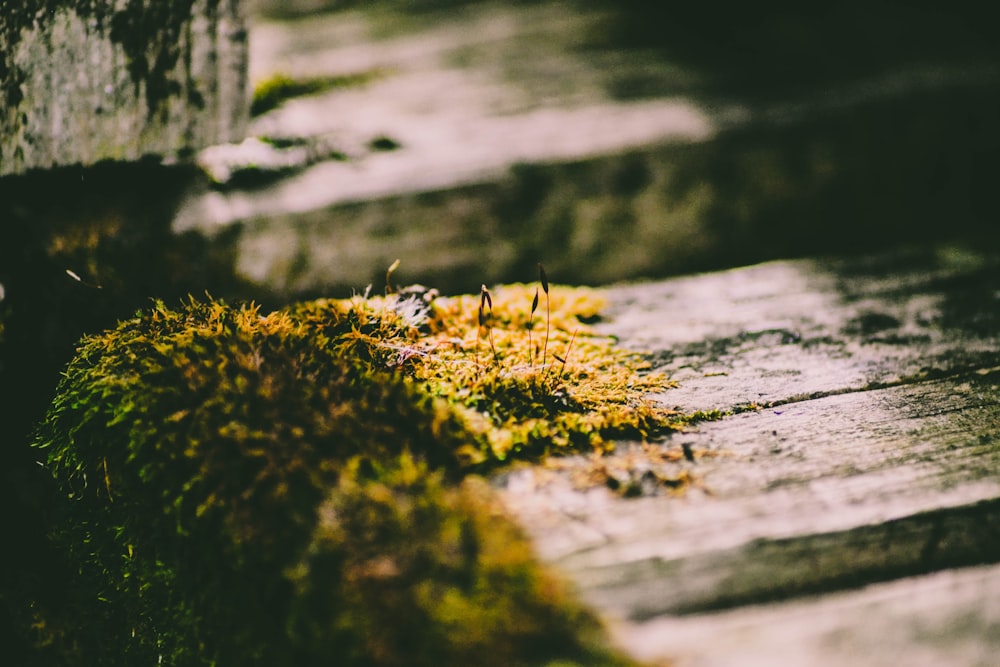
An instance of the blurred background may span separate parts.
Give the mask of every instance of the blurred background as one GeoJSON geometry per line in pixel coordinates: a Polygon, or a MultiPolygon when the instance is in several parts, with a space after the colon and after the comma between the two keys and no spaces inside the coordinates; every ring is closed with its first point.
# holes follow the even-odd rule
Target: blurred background
{"type": "Polygon", "coordinates": [[[991,232],[998,144],[998,43],[982,9],[974,3],[873,2],[784,9],[723,3],[557,2],[256,2],[251,22],[250,80],[255,92],[250,133],[256,140],[238,150],[203,155],[202,163],[215,178],[211,192],[185,201],[174,228],[212,234],[240,225],[234,241],[237,274],[285,293],[304,296],[362,289],[398,257],[402,276],[450,291],[474,291],[480,282],[529,280],[539,260],[563,281],[593,283],[655,277],[812,253],[862,250],[965,232],[991,232]]]}
{"type": "Polygon", "coordinates": [[[6,463],[1,497],[16,548],[5,552],[0,600],[10,621],[0,623],[0,644],[19,646],[25,599],[58,600],[61,564],[44,547],[47,482],[25,444],[80,336],[106,328],[159,297],[172,304],[187,294],[255,300],[269,309],[297,299],[382,289],[386,267],[399,258],[396,283],[422,282],[446,292],[476,292],[481,283],[532,280],[540,260],[555,282],[594,284],[663,277],[790,257],[860,253],[955,241],[996,249],[1000,144],[1000,43],[986,3],[877,1],[861,3],[643,3],[636,0],[569,0],[541,2],[429,0],[249,0],[249,126],[246,141],[164,159],[55,168],[0,178],[0,420],[6,463]]]}

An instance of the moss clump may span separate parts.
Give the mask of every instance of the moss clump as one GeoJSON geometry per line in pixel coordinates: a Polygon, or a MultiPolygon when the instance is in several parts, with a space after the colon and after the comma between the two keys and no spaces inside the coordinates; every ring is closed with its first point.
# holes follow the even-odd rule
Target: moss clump
{"type": "MultiPolygon", "coordinates": [[[[621,663],[599,645],[596,622],[560,594],[558,585],[531,560],[529,547],[469,473],[523,455],[537,456],[572,446],[601,447],[609,435],[646,433],[671,425],[667,416],[640,400],[656,380],[635,375],[628,357],[587,332],[577,318],[592,316],[597,304],[590,293],[566,291],[552,303],[547,360],[533,352],[535,332],[526,311],[498,306],[486,328],[468,317],[469,298],[428,300],[418,295],[309,302],[264,316],[254,307],[191,300],[175,311],[159,304],[109,332],[85,339],[68,368],[35,444],[47,449],[49,467],[71,500],[53,537],[81,566],[76,606],[50,622],[50,639],[64,641],[81,664],[306,665],[329,661],[356,665],[541,664],[560,658],[599,664],[621,663]],[[483,350],[485,330],[492,329],[489,358],[483,350]]],[[[502,290],[514,302],[528,291],[518,286],[502,290]]]]}
{"type": "MultiPolygon", "coordinates": [[[[587,664],[628,664],[600,646],[600,628],[593,618],[572,601],[558,583],[539,569],[527,541],[498,508],[485,482],[472,476],[457,486],[444,483],[443,477],[406,456],[374,475],[361,475],[355,462],[320,507],[316,530],[303,556],[289,572],[295,591],[289,622],[290,631],[305,656],[338,656],[337,665],[476,665],[500,667],[572,661],[587,664]]],[[[304,658],[294,664],[313,664],[304,658]]]]}
{"type": "Polygon", "coordinates": [[[261,115],[279,106],[290,98],[317,94],[331,90],[363,86],[387,75],[385,70],[377,69],[336,76],[294,78],[282,73],[275,74],[259,82],[254,88],[250,111],[252,116],[261,115]]]}
{"type": "Polygon", "coordinates": [[[553,289],[547,315],[532,313],[533,287],[519,284],[502,286],[490,297],[492,306],[479,318],[482,295],[428,298],[426,294],[400,295],[344,301],[318,300],[292,307],[290,314],[336,340],[345,354],[370,361],[371,370],[390,370],[406,377],[426,395],[445,400],[472,438],[458,453],[464,464],[482,469],[515,457],[536,459],[548,454],[584,449],[605,449],[614,438],[643,438],[680,427],[680,417],[648,400],[646,395],[672,385],[662,374],[642,372],[649,366],[639,356],[614,347],[609,338],[595,334],[585,322],[597,320],[603,301],[597,291],[580,288],[553,289]],[[330,324],[347,321],[349,326],[330,324]]]}

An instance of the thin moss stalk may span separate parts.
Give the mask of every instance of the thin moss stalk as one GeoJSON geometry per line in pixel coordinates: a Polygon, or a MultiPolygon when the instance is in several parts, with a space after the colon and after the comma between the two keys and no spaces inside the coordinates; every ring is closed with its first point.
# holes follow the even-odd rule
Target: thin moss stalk
{"type": "Polygon", "coordinates": [[[493,335],[493,307],[492,296],[484,283],[481,287],[481,296],[479,308],[479,326],[486,329],[494,362],[499,364],[499,360],[493,335]],[[489,312],[485,312],[488,306],[489,312]]]}
{"type": "Polygon", "coordinates": [[[546,331],[541,360],[542,367],[544,367],[548,349],[548,344],[549,340],[551,312],[549,292],[549,282],[543,265],[540,262],[538,265],[539,277],[546,300],[546,331]]]}
{"type": "Polygon", "coordinates": [[[536,354],[532,336],[534,324],[534,315],[539,304],[539,289],[536,287],[530,310],[527,327],[528,335],[529,359],[529,365],[533,367],[536,354]]]}

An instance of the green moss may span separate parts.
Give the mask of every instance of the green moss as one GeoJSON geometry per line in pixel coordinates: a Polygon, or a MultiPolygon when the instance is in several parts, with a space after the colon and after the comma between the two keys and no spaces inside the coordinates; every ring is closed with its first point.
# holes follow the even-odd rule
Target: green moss
{"type": "Polygon", "coordinates": [[[74,502],[59,540],[77,550],[97,597],[115,601],[87,618],[103,625],[91,664],[116,664],[114,654],[123,654],[128,662],[151,659],[165,651],[187,664],[199,653],[232,665],[283,655],[284,634],[273,629],[273,614],[288,604],[289,589],[280,573],[303,548],[314,525],[316,508],[338,477],[340,464],[357,455],[380,461],[411,449],[437,467],[448,467],[447,447],[455,448],[459,430],[399,377],[366,383],[358,368],[328,350],[307,328],[281,313],[262,318],[255,308],[234,309],[217,302],[191,302],[177,312],[160,306],[121,325],[116,331],[86,340],[68,369],[48,418],[40,432],[53,471],[74,502]]]}
{"type": "Polygon", "coordinates": [[[709,410],[701,410],[690,413],[686,416],[687,423],[694,423],[706,421],[716,421],[728,416],[731,412],[715,409],[709,410]]]}
{"type": "Polygon", "coordinates": [[[497,507],[485,482],[473,476],[455,487],[406,456],[372,476],[364,476],[354,465],[321,506],[313,539],[290,575],[296,589],[288,626],[296,641],[309,656],[339,656],[338,664],[451,665],[510,666],[569,660],[586,664],[628,664],[602,647],[600,625],[570,598],[561,584],[538,568],[528,542],[497,507]]]}
{"type": "Polygon", "coordinates": [[[358,299],[349,302],[320,300],[294,306],[291,314],[337,340],[347,354],[370,361],[372,370],[389,370],[407,377],[425,394],[444,400],[473,438],[458,454],[466,465],[483,469],[513,457],[534,458],[562,451],[607,448],[615,438],[643,438],[680,427],[681,418],[646,399],[647,394],[672,385],[663,375],[644,373],[648,365],[638,356],[614,347],[610,338],[597,335],[583,322],[596,320],[603,303],[598,292],[581,288],[553,288],[547,316],[544,298],[539,311],[531,313],[534,287],[519,284],[498,287],[482,327],[477,316],[482,296],[439,297],[427,303],[419,296],[358,299]],[[329,322],[350,321],[340,338],[329,322]]]}
{"type": "Polygon", "coordinates": [[[82,664],[229,664],[310,665],[336,658],[339,664],[376,665],[542,664],[559,658],[608,665],[622,662],[602,647],[598,627],[531,558],[530,548],[473,474],[517,457],[539,458],[552,452],[607,448],[610,437],[647,435],[672,426],[671,415],[644,401],[642,395],[665,380],[637,373],[639,362],[590,332],[579,318],[592,318],[600,304],[593,292],[554,289],[547,338],[523,285],[501,288],[482,327],[479,296],[428,300],[419,295],[313,301],[263,316],[257,308],[191,300],[175,311],[158,304],[112,331],[85,339],[69,366],[35,444],[47,449],[49,467],[70,499],[53,537],[81,565],[77,603],[52,623],[51,638],[61,637],[82,664]]]}
{"type": "Polygon", "coordinates": [[[386,75],[385,69],[375,69],[367,71],[337,76],[294,78],[282,73],[275,74],[255,85],[253,93],[250,112],[252,116],[260,115],[277,107],[289,99],[296,97],[316,94],[331,90],[365,85],[386,75]]]}

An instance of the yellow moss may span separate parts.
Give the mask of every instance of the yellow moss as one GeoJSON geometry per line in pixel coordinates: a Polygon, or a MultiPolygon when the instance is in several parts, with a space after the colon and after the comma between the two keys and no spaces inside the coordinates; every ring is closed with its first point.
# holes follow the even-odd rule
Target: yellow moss
{"type": "Polygon", "coordinates": [[[387,71],[383,69],[370,70],[337,76],[294,78],[282,73],[277,73],[257,83],[254,87],[251,105],[251,115],[260,115],[278,106],[290,98],[320,93],[330,90],[363,86],[387,75],[387,71]]]}
{"type": "Polygon", "coordinates": [[[637,355],[616,347],[612,338],[598,334],[586,323],[596,320],[605,302],[601,293],[592,289],[556,286],[539,296],[537,309],[532,312],[537,286],[514,284],[497,287],[487,299],[484,295],[429,298],[420,294],[316,301],[292,307],[292,316],[327,331],[334,346],[372,364],[372,372],[387,371],[403,373],[430,396],[444,399],[479,444],[464,451],[468,464],[503,461],[514,455],[534,457],[571,449],[606,449],[613,438],[643,438],[678,427],[681,417],[648,399],[648,395],[673,385],[663,374],[648,372],[648,364],[637,355]]]}
{"type": "Polygon", "coordinates": [[[581,664],[625,667],[634,663],[607,650],[598,621],[574,600],[564,585],[537,566],[530,544],[499,507],[486,482],[474,475],[456,486],[445,483],[441,475],[404,456],[382,469],[378,479],[367,479],[352,463],[322,506],[310,546],[288,573],[295,589],[289,624],[298,642],[317,656],[340,656],[339,664],[368,664],[372,656],[383,665],[476,665],[484,667],[550,664],[559,658],[581,664]],[[337,567],[329,567],[334,556],[337,567]]]}
{"type": "Polygon", "coordinates": [[[590,327],[603,305],[599,291],[553,286],[533,310],[536,288],[511,284],[473,297],[430,298],[430,293],[408,291],[381,297],[310,301],[263,316],[256,307],[192,301],[173,311],[162,304],[82,343],[37,434],[36,446],[48,449],[48,465],[70,499],[52,537],[80,565],[80,604],[88,613],[65,621],[84,664],[129,665],[161,659],[172,664],[317,664],[331,656],[343,665],[540,665],[560,658],[601,665],[630,664],[606,650],[598,625],[533,559],[530,545],[497,505],[484,481],[471,474],[517,458],[540,458],[552,453],[590,451],[594,471],[611,470],[600,457],[614,439],[644,437],[674,427],[677,416],[645,398],[670,382],[590,327]]]}

